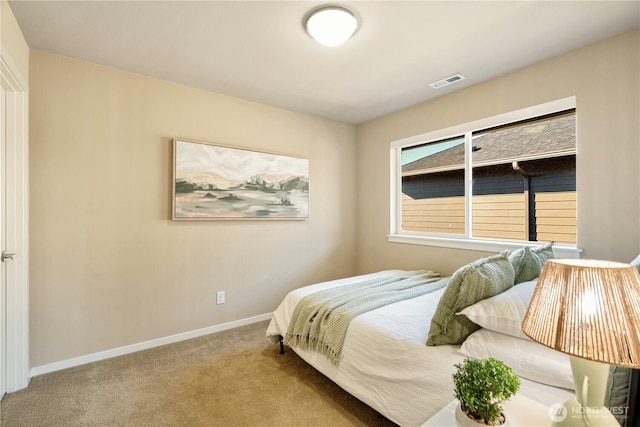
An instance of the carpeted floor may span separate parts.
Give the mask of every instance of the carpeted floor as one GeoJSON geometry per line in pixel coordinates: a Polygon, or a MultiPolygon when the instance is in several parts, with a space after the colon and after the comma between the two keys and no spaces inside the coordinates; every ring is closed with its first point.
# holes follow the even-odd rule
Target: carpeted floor
{"type": "Polygon", "coordinates": [[[338,387],[304,362],[288,348],[285,355],[278,355],[278,346],[271,345],[264,335],[267,321],[186,341],[32,378],[29,388],[5,396],[0,403],[0,426],[5,427],[65,426],[273,426],[396,426],[394,424],[338,387]]]}

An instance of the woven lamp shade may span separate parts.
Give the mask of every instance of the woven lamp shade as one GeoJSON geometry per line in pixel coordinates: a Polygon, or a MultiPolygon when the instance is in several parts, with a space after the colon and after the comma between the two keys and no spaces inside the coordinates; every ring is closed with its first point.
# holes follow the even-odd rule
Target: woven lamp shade
{"type": "Polygon", "coordinates": [[[550,348],[581,358],[613,365],[636,368],[640,367],[640,275],[634,266],[613,262],[581,259],[571,260],[550,259],[546,262],[540,276],[529,307],[522,326],[526,335],[550,348]]]}

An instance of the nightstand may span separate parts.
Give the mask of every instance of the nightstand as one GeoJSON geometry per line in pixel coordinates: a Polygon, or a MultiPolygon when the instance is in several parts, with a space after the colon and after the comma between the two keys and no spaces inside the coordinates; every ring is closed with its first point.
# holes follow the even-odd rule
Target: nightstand
{"type": "MultiPolygon", "coordinates": [[[[549,406],[540,403],[521,395],[516,395],[507,401],[504,405],[504,410],[508,418],[509,425],[513,427],[546,427],[551,425],[552,421],[549,415],[549,406]]],[[[421,427],[456,427],[455,416],[455,411],[458,404],[458,400],[454,400],[446,406],[424,423],[421,427]]]]}

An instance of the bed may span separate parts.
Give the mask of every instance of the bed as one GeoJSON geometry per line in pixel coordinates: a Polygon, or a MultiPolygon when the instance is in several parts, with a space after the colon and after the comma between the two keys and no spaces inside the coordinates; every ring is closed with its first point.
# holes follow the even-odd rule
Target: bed
{"type": "MultiPolygon", "coordinates": [[[[523,316],[536,280],[524,280],[515,284],[517,275],[514,254],[505,253],[471,263],[450,276],[439,278],[430,293],[392,303],[358,315],[349,324],[337,363],[319,352],[297,347],[291,347],[300,357],[342,388],[400,426],[420,426],[454,398],[451,376],[455,365],[466,357],[482,358],[492,356],[503,360],[514,369],[522,381],[519,393],[547,405],[563,402],[573,395],[571,373],[568,358],[518,335],[519,324],[518,317],[523,316]],[[444,295],[449,295],[455,281],[462,275],[467,278],[488,260],[498,258],[504,267],[507,260],[512,267],[510,288],[465,307],[467,319],[473,317],[475,330],[460,344],[424,345],[430,338],[430,331],[444,295]],[[508,357],[499,353],[507,349],[508,357]],[[476,326],[478,321],[488,327],[476,326]]],[[[315,284],[297,289],[289,293],[274,312],[266,334],[276,344],[286,336],[295,308],[304,297],[326,289],[348,286],[360,282],[418,273],[401,270],[386,270],[378,272],[315,284]]],[[[456,292],[468,294],[468,289],[462,287],[456,292]]],[[[533,271],[519,277],[530,279],[533,271]]],[[[538,272],[544,260],[537,259],[538,272]]],[[[522,250],[531,256],[532,251],[522,250]]]]}

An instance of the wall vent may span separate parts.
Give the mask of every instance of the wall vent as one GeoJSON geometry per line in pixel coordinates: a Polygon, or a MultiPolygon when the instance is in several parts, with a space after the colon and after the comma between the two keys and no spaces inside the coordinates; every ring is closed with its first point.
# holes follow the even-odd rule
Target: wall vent
{"type": "Polygon", "coordinates": [[[433,88],[438,89],[456,82],[462,80],[466,79],[465,78],[462,74],[458,73],[438,81],[430,84],[433,88]]]}

